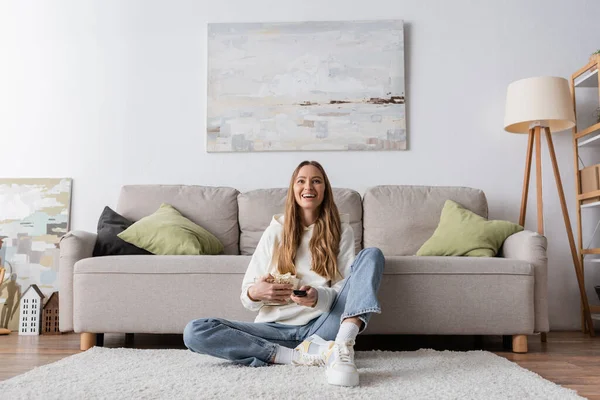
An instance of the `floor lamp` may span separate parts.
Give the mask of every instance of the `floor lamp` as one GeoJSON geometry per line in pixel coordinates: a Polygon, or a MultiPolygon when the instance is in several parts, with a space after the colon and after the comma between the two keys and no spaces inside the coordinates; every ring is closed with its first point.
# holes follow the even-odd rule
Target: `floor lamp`
{"type": "MultiPolygon", "coordinates": [[[[584,311],[584,317],[589,329],[590,335],[594,337],[594,330],[584,285],[583,272],[579,262],[559,171],[553,144],[551,133],[565,130],[573,127],[576,123],[574,110],[568,80],[558,77],[535,77],[516,81],[510,84],[507,90],[504,126],[505,131],[513,133],[528,133],[528,141],[519,223],[524,227],[533,150],[534,144],[536,151],[537,222],[537,230],[539,234],[544,235],[542,188],[541,143],[542,130],[545,134],[559,196],[563,216],[584,311]]],[[[542,342],[546,336],[542,333],[542,342]]]]}

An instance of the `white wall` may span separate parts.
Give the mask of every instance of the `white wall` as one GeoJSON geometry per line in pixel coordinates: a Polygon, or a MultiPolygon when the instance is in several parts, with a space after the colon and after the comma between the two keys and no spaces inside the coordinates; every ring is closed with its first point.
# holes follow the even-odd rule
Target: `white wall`
{"type": "MultiPolygon", "coordinates": [[[[74,181],[72,228],[94,231],[98,217],[104,205],[115,206],[120,185],[138,183],[222,185],[245,189],[286,186],[292,169],[302,159],[317,159],[324,164],[335,186],[360,190],[379,184],[459,185],[481,188],[487,193],[492,218],[517,221],[518,217],[527,136],[504,133],[503,117],[506,86],[516,79],[540,75],[569,76],[587,62],[589,54],[598,47],[600,3],[591,0],[483,1],[322,0],[122,1],[2,1],[0,5],[0,177],[72,177],[74,181]],[[381,19],[396,18],[405,20],[406,91],[409,150],[404,152],[359,152],[206,154],[204,140],[206,85],[206,22],[381,19]]],[[[551,329],[577,329],[580,325],[578,292],[550,162],[544,153],[546,232],[549,242],[549,290],[551,329]]],[[[555,145],[574,227],[574,167],[570,132],[555,135],[555,145]]],[[[531,196],[527,227],[535,231],[535,203],[531,196]]],[[[588,275],[589,297],[593,300],[592,281],[600,282],[600,274],[588,275]]]]}

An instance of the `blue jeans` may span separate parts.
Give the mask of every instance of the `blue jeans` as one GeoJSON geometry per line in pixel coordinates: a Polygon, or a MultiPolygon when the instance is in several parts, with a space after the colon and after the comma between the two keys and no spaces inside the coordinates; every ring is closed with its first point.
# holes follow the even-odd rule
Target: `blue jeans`
{"type": "Polygon", "coordinates": [[[376,296],[379,289],[385,262],[382,252],[376,248],[368,248],[361,251],[356,257],[352,265],[350,275],[346,277],[342,287],[335,299],[330,310],[302,326],[296,326],[277,323],[255,323],[231,321],[218,318],[205,318],[194,320],[187,324],[183,336],[185,345],[192,351],[230,360],[237,363],[256,367],[270,364],[274,359],[278,345],[293,348],[314,333],[326,340],[335,340],[341,321],[350,317],[357,317],[364,323],[361,332],[365,329],[372,313],[382,313],[376,296]]]}

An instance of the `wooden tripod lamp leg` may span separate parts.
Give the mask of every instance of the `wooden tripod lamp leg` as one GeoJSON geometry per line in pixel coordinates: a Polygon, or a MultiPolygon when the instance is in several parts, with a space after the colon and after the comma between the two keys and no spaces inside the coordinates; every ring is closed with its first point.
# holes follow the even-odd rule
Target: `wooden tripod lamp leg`
{"type": "MultiPolygon", "coordinates": [[[[542,176],[541,144],[541,127],[538,126],[534,128],[535,141],[536,153],[536,177],[537,211],[537,231],[540,235],[544,235],[544,227],[543,204],[542,176]]],[[[546,332],[541,332],[541,342],[547,342],[546,332]]]]}
{"type": "Polygon", "coordinates": [[[522,196],[520,214],[519,221],[519,225],[524,226],[525,222],[527,204],[528,196],[528,192],[530,179],[530,175],[532,159],[533,142],[534,136],[533,129],[530,129],[529,134],[525,168],[523,184],[522,196]]]}
{"type": "Polygon", "coordinates": [[[542,179],[541,144],[541,127],[537,126],[535,128],[536,165],[536,171],[537,205],[537,231],[540,235],[544,235],[543,203],[542,179]]]}
{"type": "MultiPolygon", "coordinates": [[[[529,131],[527,151],[526,154],[526,160],[524,174],[521,205],[519,220],[519,225],[524,226],[525,224],[528,197],[528,193],[530,181],[532,159],[533,153],[533,146],[535,137],[535,131],[532,127],[529,131]]],[[[546,332],[541,332],[541,342],[547,342],[546,332]]],[[[541,186],[538,186],[539,191],[538,196],[541,194],[541,186]]],[[[541,183],[541,179],[538,175],[537,181],[541,183]]],[[[542,220],[539,216],[539,208],[538,211],[538,220],[542,220]]],[[[539,152],[536,148],[536,158],[539,152]]],[[[541,173],[541,162],[540,164],[539,172],[541,173]]],[[[538,129],[538,138],[540,137],[538,129]]],[[[538,170],[536,165],[536,167],[536,173],[538,170]]],[[[539,139],[537,143],[540,143],[539,139]]],[[[521,343],[519,340],[517,343],[521,343]]]]}
{"type": "Polygon", "coordinates": [[[594,327],[591,317],[589,305],[585,289],[582,269],[579,263],[572,230],[565,199],[564,193],[553,144],[550,129],[546,126],[545,131],[547,140],[555,178],[560,200],[563,217],[566,229],[577,279],[579,287],[581,299],[584,311],[584,315],[589,331],[591,337],[595,336],[594,327]]]}

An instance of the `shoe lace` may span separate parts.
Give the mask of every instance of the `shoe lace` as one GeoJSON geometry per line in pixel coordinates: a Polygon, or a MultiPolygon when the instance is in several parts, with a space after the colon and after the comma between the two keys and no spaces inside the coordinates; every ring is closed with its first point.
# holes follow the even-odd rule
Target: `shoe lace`
{"type": "Polygon", "coordinates": [[[339,344],[335,347],[337,347],[337,351],[338,359],[343,363],[350,363],[352,362],[350,350],[349,346],[344,344],[339,344]]]}

